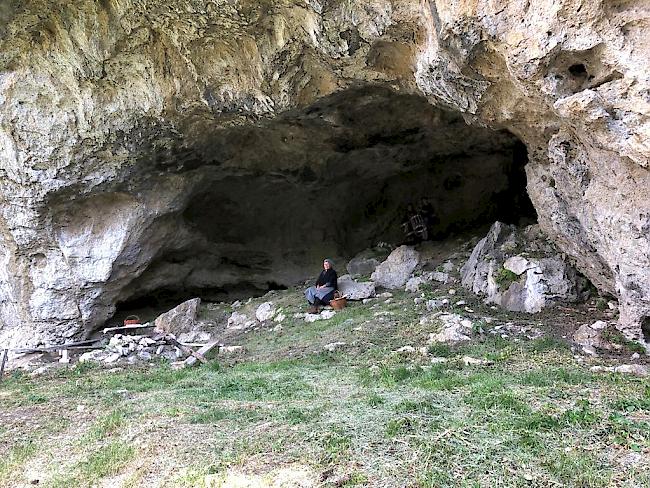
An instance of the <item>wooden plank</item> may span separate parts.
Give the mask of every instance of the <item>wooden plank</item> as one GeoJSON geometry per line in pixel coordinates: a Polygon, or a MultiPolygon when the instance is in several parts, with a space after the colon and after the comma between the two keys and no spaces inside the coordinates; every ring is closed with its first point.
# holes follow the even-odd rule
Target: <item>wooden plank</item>
{"type": "MultiPolygon", "coordinates": [[[[196,353],[204,357],[205,355],[215,347],[219,345],[219,341],[214,341],[205,345],[198,350],[196,353]]],[[[199,360],[195,356],[191,356],[184,361],[185,366],[192,366],[199,360]]]]}
{"type": "Polygon", "coordinates": [[[152,328],[156,326],[152,324],[134,324],[132,325],[104,328],[102,332],[104,335],[110,332],[123,331],[138,329],[152,328]]]}
{"type": "Polygon", "coordinates": [[[104,346],[89,344],[87,345],[62,345],[43,347],[39,348],[35,348],[13,349],[12,351],[18,354],[23,354],[49,352],[54,352],[66,349],[69,350],[85,350],[102,349],[106,346],[104,346]]]}
{"type": "Polygon", "coordinates": [[[205,364],[208,362],[203,355],[195,351],[186,345],[179,342],[172,336],[166,335],[164,339],[168,342],[177,347],[184,352],[189,355],[194,357],[200,361],[205,364]]]}
{"type": "Polygon", "coordinates": [[[4,370],[8,354],[8,349],[3,349],[2,354],[2,356],[0,360],[0,381],[2,381],[3,373],[4,375],[4,370]]]}

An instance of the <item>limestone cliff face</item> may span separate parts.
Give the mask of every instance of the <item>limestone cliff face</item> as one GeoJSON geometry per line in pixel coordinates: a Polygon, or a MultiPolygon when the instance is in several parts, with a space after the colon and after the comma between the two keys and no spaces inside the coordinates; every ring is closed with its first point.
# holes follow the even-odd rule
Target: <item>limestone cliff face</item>
{"type": "MultiPolygon", "coordinates": [[[[118,300],[181,279],[195,287],[216,285],[192,254],[212,247],[211,237],[196,231],[202,210],[215,205],[215,214],[229,213],[237,193],[272,194],[280,185],[336,187],[336,176],[345,171],[348,183],[358,177],[379,193],[380,183],[433,153],[438,160],[457,160],[473,151],[495,161],[467,176],[469,182],[493,177],[500,191],[497,155],[513,144],[505,135],[491,136],[478,126],[509,130],[528,146],[528,189],[542,227],[598,287],[619,297],[622,329],[641,339],[641,326],[650,314],[650,102],[647,63],[649,10],[645,1],[444,2],[407,0],[270,0],[266,1],[116,0],[62,2],[51,0],[8,0],[0,6],[0,317],[0,339],[12,343],[51,341],[82,334],[110,317],[118,300]],[[459,125],[460,117],[477,127],[471,131],[459,125]],[[356,121],[347,108],[357,106],[356,121]]],[[[231,231],[236,224],[227,220],[213,232],[219,236],[219,282],[226,285],[248,259],[258,282],[284,279],[278,265],[292,260],[293,253],[271,259],[261,251],[270,245],[260,241],[257,252],[226,263],[222,256],[243,253],[231,231]]],[[[415,175],[425,175],[426,167],[415,164],[415,175]]],[[[325,229],[315,239],[328,240],[325,229]]]]}

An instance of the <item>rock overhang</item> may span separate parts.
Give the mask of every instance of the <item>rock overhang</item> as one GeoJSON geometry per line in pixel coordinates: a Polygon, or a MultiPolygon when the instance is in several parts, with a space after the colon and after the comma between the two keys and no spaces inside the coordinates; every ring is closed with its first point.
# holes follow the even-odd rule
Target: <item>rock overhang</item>
{"type": "MultiPolygon", "coordinates": [[[[252,164],[269,134],[287,136],[282,130],[260,130],[260,119],[281,119],[278,115],[296,110],[308,119],[307,108],[354,91],[356,85],[386,86],[401,94],[427,97],[430,103],[454,110],[471,123],[509,129],[527,145],[531,163],[527,165],[528,189],[544,229],[600,289],[621,299],[621,327],[637,338],[650,309],[647,222],[648,151],[643,142],[649,132],[643,92],[648,83],[642,67],[647,51],[642,42],[644,29],[639,1],[613,7],[590,1],[580,11],[568,0],[547,11],[542,5],[523,10],[513,1],[497,11],[484,4],[475,11],[431,1],[424,9],[420,2],[266,2],[199,4],[195,2],[78,2],[55,8],[46,0],[33,0],[19,6],[14,2],[3,7],[1,117],[3,146],[0,187],[4,202],[2,216],[2,317],[6,324],[37,321],[36,330],[57,329],[63,334],[83,330],[83,325],[107,315],[135,268],[139,274],[169,245],[156,229],[183,236],[179,221],[194,191],[228,165],[227,151],[246,146],[251,155],[251,170],[264,174],[268,160],[252,164]],[[131,198],[126,215],[148,215],[129,238],[114,241],[129,251],[109,271],[116,289],[109,293],[100,285],[104,275],[85,280],[60,243],[61,225],[50,208],[78,214],[95,203],[109,201],[106,215],[117,214],[131,198]],[[33,311],[45,303],[53,303],[71,317],[57,326],[33,311]],[[151,250],[138,254],[138,238],[152,242],[151,250]],[[83,302],[99,304],[91,314],[83,302]],[[120,197],[95,196],[101,193],[120,193],[120,197]],[[242,141],[228,147],[228,137],[242,141]],[[33,290],[50,290],[34,298],[33,290]]],[[[303,181],[349,168],[341,163],[327,174],[327,164],[289,176],[303,181]]],[[[100,218],[82,232],[102,235],[100,218]]],[[[343,145],[355,152],[356,137],[350,137],[343,145]]],[[[289,158],[274,160],[284,172],[289,158]]],[[[90,245],[84,259],[103,246],[90,245]]],[[[315,139],[305,130],[306,144],[315,139]]]]}

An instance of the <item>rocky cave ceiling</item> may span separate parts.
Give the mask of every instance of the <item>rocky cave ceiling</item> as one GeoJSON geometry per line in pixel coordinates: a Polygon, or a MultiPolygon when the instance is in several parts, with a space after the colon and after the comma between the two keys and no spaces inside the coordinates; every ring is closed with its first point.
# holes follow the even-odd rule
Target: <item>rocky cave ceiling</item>
{"type": "Polygon", "coordinates": [[[450,232],[495,219],[533,216],[522,191],[525,185],[542,229],[601,291],[618,297],[621,313],[619,326],[630,337],[640,338],[650,313],[649,79],[647,70],[649,10],[644,1],[462,2],[367,0],[182,1],[114,0],[94,1],[10,0],[0,6],[0,339],[10,345],[59,341],[89,333],[114,313],[116,303],[169,287],[188,289],[224,288],[239,283],[259,287],[292,282],[323,254],[347,256],[380,238],[397,239],[399,210],[411,199],[431,195],[441,217],[439,232],[450,232]]]}

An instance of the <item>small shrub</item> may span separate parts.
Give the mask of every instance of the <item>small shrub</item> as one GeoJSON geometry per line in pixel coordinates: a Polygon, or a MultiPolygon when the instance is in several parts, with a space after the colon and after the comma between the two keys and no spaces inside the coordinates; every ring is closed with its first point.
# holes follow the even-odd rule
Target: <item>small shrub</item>
{"type": "Polygon", "coordinates": [[[511,284],[518,280],[519,276],[513,272],[502,267],[496,272],[494,276],[494,280],[499,286],[500,290],[507,290],[511,284]]]}

